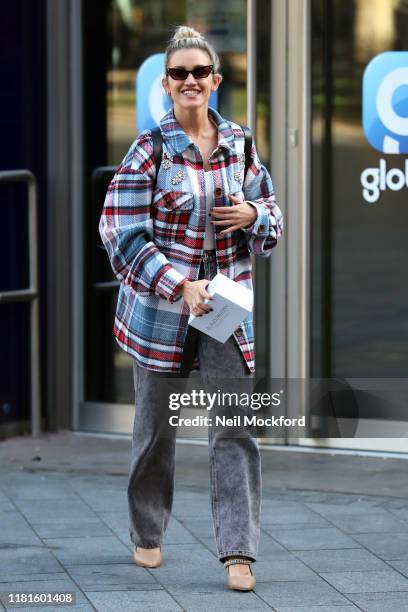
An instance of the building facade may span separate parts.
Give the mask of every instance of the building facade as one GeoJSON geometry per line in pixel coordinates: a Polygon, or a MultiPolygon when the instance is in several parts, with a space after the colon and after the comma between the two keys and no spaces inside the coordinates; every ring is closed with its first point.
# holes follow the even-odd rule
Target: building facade
{"type": "MultiPolygon", "coordinates": [[[[283,434],[267,443],[305,445],[406,452],[403,381],[408,371],[408,297],[405,287],[408,171],[402,138],[398,151],[374,148],[363,124],[366,80],[368,63],[388,51],[390,73],[396,60],[408,67],[403,51],[408,47],[408,2],[404,0],[229,0],[201,3],[162,0],[55,0],[26,2],[3,1],[8,19],[2,23],[3,67],[9,86],[1,98],[3,139],[11,144],[2,154],[1,170],[26,167],[34,172],[39,182],[39,211],[42,403],[44,428],[113,433],[129,433],[134,399],[130,358],[117,347],[111,332],[118,288],[97,231],[106,185],[98,168],[118,165],[137,134],[138,104],[135,84],[141,64],[152,55],[162,52],[176,24],[188,23],[205,33],[220,53],[224,80],[219,92],[218,108],[223,115],[252,128],[262,160],[270,168],[279,203],[285,215],[285,235],[270,259],[255,261],[255,310],[257,366],[259,376],[293,381],[331,379],[352,381],[364,406],[373,406],[373,411],[362,409],[357,436],[294,439],[283,434]],[[393,385],[396,393],[386,394],[393,385]]],[[[2,435],[27,430],[30,412],[28,351],[29,321],[26,305],[0,304],[2,382],[0,391],[2,435]]],[[[2,185],[7,226],[6,258],[0,291],[27,283],[26,256],[27,231],[23,229],[24,192],[2,185]],[[21,213],[16,214],[16,201],[21,202],[21,213]]],[[[406,128],[408,80],[403,80],[391,98],[404,136],[406,128]]],[[[292,416],[307,414],[310,407],[304,394],[291,391],[284,410],[292,416]]]]}

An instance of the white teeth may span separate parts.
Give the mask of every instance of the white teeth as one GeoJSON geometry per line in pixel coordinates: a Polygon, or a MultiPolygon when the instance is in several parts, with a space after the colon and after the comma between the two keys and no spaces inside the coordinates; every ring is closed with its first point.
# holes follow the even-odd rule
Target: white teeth
{"type": "Polygon", "coordinates": [[[195,90],[185,90],[187,91],[183,91],[182,93],[188,96],[193,97],[197,96],[199,92],[195,90]]]}

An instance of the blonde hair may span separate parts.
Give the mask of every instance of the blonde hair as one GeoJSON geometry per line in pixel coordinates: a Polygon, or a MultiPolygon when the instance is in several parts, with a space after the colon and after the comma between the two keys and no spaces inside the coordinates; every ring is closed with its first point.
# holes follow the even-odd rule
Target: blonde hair
{"type": "Polygon", "coordinates": [[[197,48],[205,51],[209,56],[213,67],[214,73],[220,73],[220,60],[214,48],[205,38],[202,34],[188,26],[182,25],[177,27],[167,46],[165,53],[165,70],[167,70],[171,55],[176,51],[180,49],[184,49],[197,48]]]}

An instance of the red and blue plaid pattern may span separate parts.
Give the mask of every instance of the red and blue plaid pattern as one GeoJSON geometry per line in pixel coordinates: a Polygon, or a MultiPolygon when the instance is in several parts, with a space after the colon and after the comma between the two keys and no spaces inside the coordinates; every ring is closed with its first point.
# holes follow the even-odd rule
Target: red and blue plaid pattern
{"type": "MultiPolygon", "coordinates": [[[[185,133],[170,110],[160,122],[163,144],[163,158],[157,178],[150,130],[146,130],[134,141],[109,186],[99,226],[99,230],[116,277],[121,281],[113,331],[120,346],[137,360],[140,366],[161,372],[179,372],[184,344],[188,328],[188,307],[177,293],[185,280],[198,280],[206,223],[206,194],[203,162],[198,148],[185,133]]],[[[218,127],[218,146],[210,160],[214,185],[214,206],[232,206],[227,196],[231,194],[254,205],[257,211],[257,218],[251,227],[224,235],[215,230],[218,271],[252,289],[251,254],[269,257],[283,230],[282,213],[277,205],[270,175],[260,161],[254,143],[251,152],[251,163],[243,184],[245,160],[244,151],[244,134],[240,126],[224,119],[215,110],[209,109],[218,127]]],[[[250,314],[234,335],[250,371],[255,371],[253,323],[250,314]]],[[[192,368],[200,367],[196,358],[192,368]]]]}

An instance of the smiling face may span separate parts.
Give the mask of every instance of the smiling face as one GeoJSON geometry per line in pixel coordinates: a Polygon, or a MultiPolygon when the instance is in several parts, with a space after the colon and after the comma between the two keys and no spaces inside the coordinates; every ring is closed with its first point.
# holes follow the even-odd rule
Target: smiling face
{"type": "MultiPolygon", "coordinates": [[[[184,110],[195,109],[208,105],[208,101],[212,91],[217,89],[222,79],[221,75],[217,74],[211,73],[205,78],[196,78],[190,73],[186,79],[182,81],[176,80],[169,75],[164,78],[162,82],[164,88],[167,94],[171,96],[176,110],[178,107],[184,110]]],[[[168,68],[182,68],[191,70],[199,66],[207,66],[211,64],[211,59],[205,50],[194,48],[189,49],[180,49],[176,51],[170,56],[168,68]]]]}

